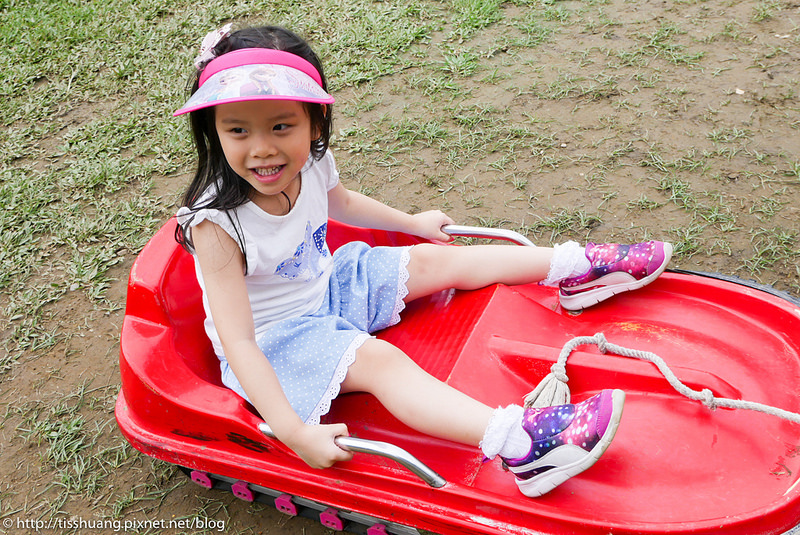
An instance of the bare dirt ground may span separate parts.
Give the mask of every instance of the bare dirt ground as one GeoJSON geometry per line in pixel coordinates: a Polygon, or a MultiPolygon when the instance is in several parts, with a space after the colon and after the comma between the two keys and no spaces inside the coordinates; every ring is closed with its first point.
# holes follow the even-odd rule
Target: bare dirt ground
{"type": "MultiPolygon", "coordinates": [[[[766,283],[796,296],[800,295],[800,135],[800,104],[797,93],[800,74],[800,2],[637,1],[616,0],[598,3],[554,2],[551,16],[542,24],[525,5],[503,5],[504,20],[459,39],[442,31],[412,54],[429,68],[412,66],[360,87],[346,87],[338,91],[335,150],[345,184],[408,211],[442,208],[460,223],[512,227],[544,245],[573,238],[582,241],[632,241],[652,237],[674,241],[677,253],[673,267],[726,273],[766,283]]],[[[222,523],[227,533],[321,533],[328,531],[311,521],[291,518],[188,483],[181,474],[130,449],[116,428],[112,412],[119,385],[117,355],[127,276],[133,254],[113,269],[115,279],[107,298],[115,307],[103,308],[79,292],[70,293],[53,308],[49,328],[68,333],[67,341],[41,352],[32,347],[2,378],[2,485],[0,489],[4,533],[37,533],[37,529],[19,522],[56,518],[147,520],[200,517],[222,523]],[[58,464],[58,449],[84,452],[68,465],[58,464]]],[[[187,171],[156,178],[157,190],[164,197],[165,219],[188,175],[187,171]]],[[[213,528],[170,531],[139,526],[135,533],[216,532],[213,528]]]]}

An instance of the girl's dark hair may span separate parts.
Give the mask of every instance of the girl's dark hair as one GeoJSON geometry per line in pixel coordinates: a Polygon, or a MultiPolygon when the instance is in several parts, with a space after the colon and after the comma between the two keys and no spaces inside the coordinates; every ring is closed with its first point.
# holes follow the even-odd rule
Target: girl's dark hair
{"type": "MultiPolygon", "coordinates": [[[[234,221],[231,210],[247,202],[252,194],[252,187],[229,166],[224,154],[216,131],[214,111],[214,106],[190,112],[190,124],[197,155],[197,171],[182,199],[182,205],[193,211],[205,208],[225,211],[236,230],[238,241],[244,252],[245,245],[238,221],[234,221]],[[210,186],[219,184],[215,197],[201,206],[196,206],[198,199],[210,186]]],[[[293,32],[279,26],[264,26],[241,29],[222,39],[213,50],[214,58],[242,48],[267,48],[290,52],[310,62],[320,74],[323,89],[327,92],[327,83],[321,62],[308,43],[293,32]]],[[[331,105],[303,103],[311,121],[312,132],[319,132],[319,137],[311,142],[310,153],[318,161],[328,149],[332,125],[331,105]]],[[[185,249],[190,250],[193,246],[188,230],[193,216],[190,215],[175,231],[175,238],[185,249]]],[[[200,75],[208,62],[200,66],[190,81],[192,94],[198,89],[200,75]]],[[[245,270],[247,270],[245,254],[245,270]]]]}

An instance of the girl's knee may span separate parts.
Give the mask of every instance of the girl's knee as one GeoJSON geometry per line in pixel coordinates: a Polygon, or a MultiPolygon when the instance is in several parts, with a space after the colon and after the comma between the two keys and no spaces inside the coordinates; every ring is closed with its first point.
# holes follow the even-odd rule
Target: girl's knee
{"type": "Polygon", "coordinates": [[[411,250],[409,263],[407,268],[409,277],[407,287],[409,294],[405,301],[410,301],[419,297],[452,287],[457,283],[458,264],[453,262],[456,252],[454,247],[431,244],[417,244],[411,250]]]}
{"type": "Polygon", "coordinates": [[[409,365],[412,361],[403,351],[388,342],[375,338],[370,338],[363,343],[356,352],[356,358],[349,368],[345,380],[342,384],[342,391],[364,391],[371,392],[374,386],[386,381],[393,381],[398,371],[409,365]]]}
{"type": "Polygon", "coordinates": [[[426,243],[418,244],[412,247],[410,253],[410,258],[408,267],[410,276],[417,275],[424,276],[433,270],[433,267],[441,258],[440,250],[442,246],[426,243]]]}

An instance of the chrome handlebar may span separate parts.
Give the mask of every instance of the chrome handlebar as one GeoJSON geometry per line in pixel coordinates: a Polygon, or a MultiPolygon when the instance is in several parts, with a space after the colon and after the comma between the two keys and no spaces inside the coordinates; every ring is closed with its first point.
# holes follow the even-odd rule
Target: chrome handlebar
{"type": "Polygon", "coordinates": [[[458,225],[446,225],[442,227],[442,231],[452,236],[457,236],[504,240],[513,242],[522,245],[535,247],[535,244],[521,234],[511,230],[503,229],[491,229],[487,228],[458,225]]]}
{"type": "MultiPolygon", "coordinates": [[[[397,446],[384,442],[368,440],[349,436],[340,436],[335,438],[335,444],[344,450],[356,453],[366,453],[381,456],[395,461],[409,470],[431,487],[440,488],[446,484],[446,480],[426,465],[405,450],[397,446]]],[[[262,423],[257,426],[261,433],[270,438],[277,439],[268,424],[262,423]]]]}

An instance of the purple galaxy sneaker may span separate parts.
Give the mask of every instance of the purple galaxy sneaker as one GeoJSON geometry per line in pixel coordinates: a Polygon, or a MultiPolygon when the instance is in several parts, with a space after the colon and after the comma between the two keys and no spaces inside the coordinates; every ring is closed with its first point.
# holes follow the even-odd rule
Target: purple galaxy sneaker
{"type": "Polygon", "coordinates": [[[538,497],[548,492],[565,481],[592,466],[607,448],[614,436],[619,425],[626,394],[620,390],[605,390],[595,396],[575,405],[570,404],[538,409],[526,409],[523,418],[523,428],[530,436],[533,442],[530,451],[526,456],[515,459],[502,458],[506,466],[515,474],[518,487],[523,494],[530,497],[538,497]]]}
{"type": "Polygon", "coordinates": [[[565,279],[559,285],[559,294],[561,306],[568,310],[578,310],[591,306],[616,294],[640,288],[655,280],[665,269],[672,255],[673,247],[669,242],[649,241],[631,245],[589,243],[586,247],[586,256],[592,267],[583,275],[565,279]]]}

